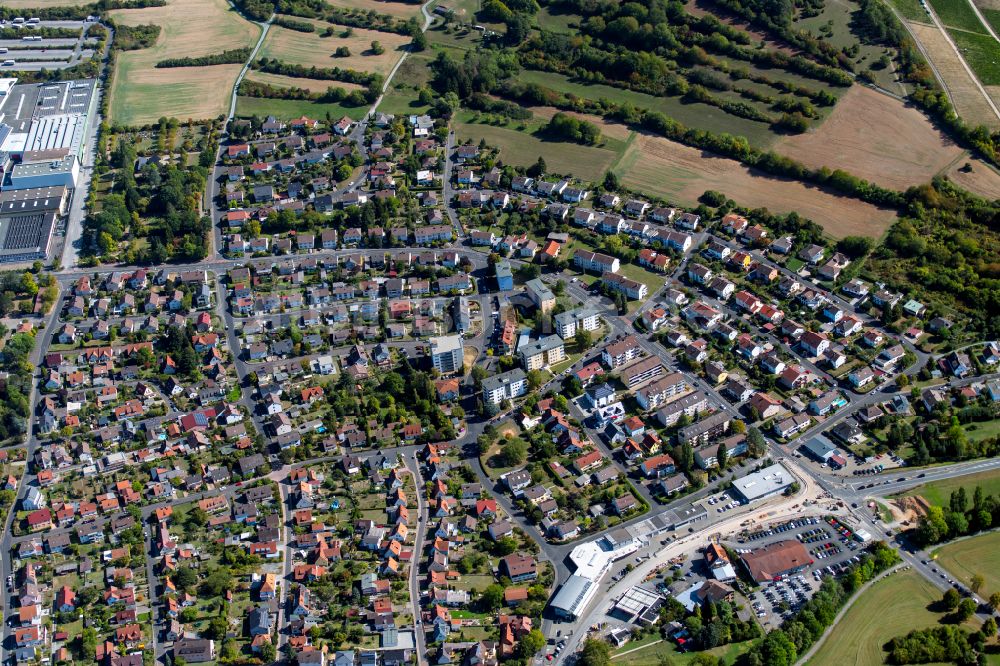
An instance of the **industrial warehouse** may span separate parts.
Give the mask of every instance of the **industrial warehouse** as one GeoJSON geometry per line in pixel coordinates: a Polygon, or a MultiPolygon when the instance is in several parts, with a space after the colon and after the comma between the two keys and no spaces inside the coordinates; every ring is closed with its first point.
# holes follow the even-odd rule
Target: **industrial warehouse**
{"type": "Polygon", "coordinates": [[[78,183],[87,138],[97,99],[94,79],[18,85],[16,79],[0,79],[0,264],[45,259],[49,252],[53,233],[60,219],[65,215],[78,183]]]}

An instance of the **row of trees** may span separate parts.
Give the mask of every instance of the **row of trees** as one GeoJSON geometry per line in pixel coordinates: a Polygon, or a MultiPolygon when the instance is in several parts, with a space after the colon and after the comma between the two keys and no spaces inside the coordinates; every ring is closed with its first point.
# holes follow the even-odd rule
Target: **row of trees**
{"type": "Polygon", "coordinates": [[[381,74],[359,71],[345,68],[335,67],[326,68],[293,64],[281,61],[275,58],[259,58],[253,65],[254,69],[263,72],[298,78],[303,78],[340,81],[346,83],[351,83],[374,88],[380,88],[384,80],[381,74]]]}
{"type": "Polygon", "coordinates": [[[243,64],[249,58],[251,51],[251,47],[244,47],[223,51],[222,53],[198,57],[186,57],[166,59],[157,62],[156,67],[161,68],[190,67],[199,67],[224,64],[243,64]]]}
{"type": "Polygon", "coordinates": [[[314,92],[300,87],[282,87],[244,79],[240,85],[239,94],[243,96],[262,98],[294,100],[307,100],[321,103],[342,104],[346,106],[365,106],[375,101],[379,94],[377,88],[370,87],[363,90],[356,89],[351,91],[338,87],[329,87],[325,92],[314,92]]]}

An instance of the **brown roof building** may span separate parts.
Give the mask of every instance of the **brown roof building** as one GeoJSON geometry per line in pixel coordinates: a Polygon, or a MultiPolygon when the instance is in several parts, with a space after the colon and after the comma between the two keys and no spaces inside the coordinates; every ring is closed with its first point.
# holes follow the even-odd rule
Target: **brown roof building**
{"type": "Polygon", "coordinates": [[[759,549],[743,554],[741,559],[754,580],[761,582],[773,580],[785,575],[797,572],[812,564],[813,560],[809,555],[802,543],[796,540],[787,540],[774,543],[759,549]]]}

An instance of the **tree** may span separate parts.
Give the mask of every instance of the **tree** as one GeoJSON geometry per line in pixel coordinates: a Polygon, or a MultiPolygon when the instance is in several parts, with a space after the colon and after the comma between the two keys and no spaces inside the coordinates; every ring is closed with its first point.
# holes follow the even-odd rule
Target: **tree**
{"type": "Polygon", "coordinates": [[[584,643],[578,659],[576,663],[580,666],[608,666],[610,663],[610,649],[607,643],[599,639],[588,638],[584,643]]]}
{"type": "Polygon", "coordinates": [[[270,642],[266,642],[261,645],[260,652],[260,656],[263,663],[270,664],[274,662],[277,656],[277,651],[275,646],[270,642]]]}
{"type": "Polygon", "coordinates": [[[989,594],[989,602],[990,606],[994,612],[1000,611],[1000,591],[989,594]]]}
{"type": "Polygon", "coordinates": [[[725,442],[720,442],[717,448],[717,455],[716,455],[718,467],[719,467],[720,471],[725,470],[728,462],[728,453],[726,447],[725,442]]]}
{"type": "Polygon", "coordinates": [[[957,609],[961,599],[961,597],[957,590],[953,588],[949,588],[944,594],[942,600],[942,604],[947,611],[953,611],[957,609]]]}
{"type": "Polygon", "coordinates": [[[374,55],[380,55],[384,54],[385,50],[384,48],[378,40],[373,40],[370,45],[371,51],[374,55]]]}
{"type": "Polygon", "coordinates": [[[538,629],[534,629],[527,634],[521,637],[518,649],[519,653],[522,658],[528,659],[541,650],[546,645],[546,639],[543,633],[538,629]]]}
{"type": "Polygon", "coordinates": [[[983,623],[982,632],[987,639],[991,639],[996,636],[998,629],[997,623],[994,617],[991,616],[983,623]]]}
{"type": "Polygon", "coordinates": [[[227,618],[220,616],[211,618],[203,635],[207,638],[215,640],[221,640],[225,638],[228,628],[227,618]]]}
{"type": "Polygon", "coordinates": [[[352,56],[350,50],[347,46],[341,46],[336,49],[334,56],[340,58],[352,56]]]}
{"type": "Polygon", "coordinates": [[[504,588],[498,584],[495,583],[488,586],[483,592],[480,598],[480,604],[485,610],[494,611],[502,606],[504,595],[504,588]]]}
{"type": "Polygon", "coordinates": [[[232,589],[234,582],[233,577],[226,568],[220,567],[213,570],[202,583],[200,587],[201,593],[206,596],[222,596],[227,590],[232,589]]]}
{"type": "Polygon", "coordinates": [[[196,621],[198,617],[197,611],[192,607],[188,607],[183,609],[180,613],[179,618],[182,623],[187,624],[192,623],[196,621]]]}
{"type": "Polygon", "coordinates": [[[970,587],[973,592],[977,594],[979,593],[985,583],[985,579],[982,575],[977,573],[970,577],[970,587]]]}
{"type": "Polygon", "coordinates": [[[592,345],[592,336],[591,332],[581,328],[581,329],[577,331],[574,337],[574,341],[578,352],[587,351],[592,345]]]}
{"type": "Polygon", "coordinates": [[[619,179],[615,173],[611,171],[607,171],[604,176],[603,185],[604,189],[610,191],[615,191],[619,189],[620,185],[619,179]]]}
{"type": "Polygon", "coordinates": [[[427,49],[429,45],[426,35],[422,32],[418,32],[413,38],[411,45],[411,50],[415,52],[419,52],[427,49]]]}
{"type": "Polygon", "coordinates": [[[747,436],[748,456],[755,458],[761,457],[766,451],[766,442],[762,434],[759,429],[755,427],[750,427],[747,432],[747,436]]]}
{"type": "Polygon", "coordinates": [[[182,590],[187,590],[194,586],[197,583],[198,577],[195,571],[189,567],[180,567],[174,574],[172,579],[176,587],[182,590]]]}
{"type": "Polygon", "coordinates": [[[964,622],[969,619],[975,614],[977,607],[976,602],[970,598],[965,598],[958,604],[957,615],[960,622],[964,622]]]}
{"type": "Polygon", "coordinates": [[[525,442],[519,438],[512,438],[501,448],[500,455],[504,467],[511,467],[519,465],[523,463],[527,454],[527,446],[525,442]]]}

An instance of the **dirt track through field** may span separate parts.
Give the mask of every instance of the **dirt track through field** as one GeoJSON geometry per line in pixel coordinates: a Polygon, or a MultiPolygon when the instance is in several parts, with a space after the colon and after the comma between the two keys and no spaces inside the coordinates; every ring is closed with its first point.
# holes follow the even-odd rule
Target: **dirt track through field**
{"type": "Polygon", "coordinates": [[[742,206],[766,208],[775,213],[786,213],[795,211],[821,225],[831,237],[840,238],[849,235],[861,235],[879,238],[895,219],[895,212],[805,185],[797,181],[776,178],[748,168],[738,162],[658,137],[641,135],[634,142],[616,169],[626,186],[667,198],[676,204],[695,205],[706,190],[719,190],[742,206]]]}
{"type": "Polygon", "coordinates": [[[854,175],[887,187],[900,190],[929,181],[934,175],[953,161],[964,151],[934,127],[923,113],[893,98],[866,87],[855,85],[839,100],[830,116],[815,129],[803,134],[784,138],[775,147],[775,151],[815,168],[826,166],[832,169],[840,168],[854,175]]]}
{"type": "Polygon", "coordinates": [[[962,65],[960,60],[939,29],[931,25],[909,21],[908,26],[927,51],[931,60],[943,78],[951,94],[956,110],[961,118],[971,125],[985,125],[994,130],[1000,127],[1000,122],[983,96],[976,87],[975,82],[962,65]]]}

